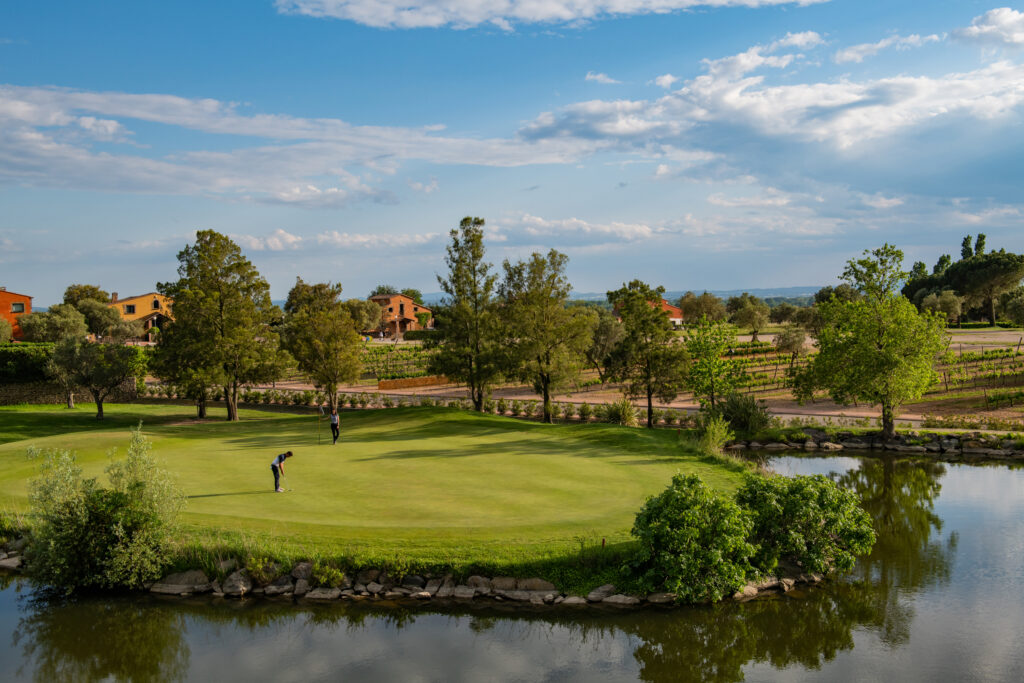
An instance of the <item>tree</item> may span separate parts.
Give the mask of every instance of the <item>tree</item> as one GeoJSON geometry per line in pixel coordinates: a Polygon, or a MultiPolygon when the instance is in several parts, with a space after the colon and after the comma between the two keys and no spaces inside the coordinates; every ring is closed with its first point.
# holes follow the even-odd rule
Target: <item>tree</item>
{"type": "Polygon", "coordinates": [[[379,284],[371,291],[370,296],[389,295],[394,295],[399,293],[398,289],[391,285],[387,284],[379,284]]]}
{"type": "Polygon", "coordinates": [[[665,287],[653,288],[638,280],[634,280],[620,289],[608,292],[607,297],[622,320],[624,336],[612,354],[613,377],[625,383],[624,393],[631,398],[645,397],[647,405],[647,428],[654,428],[653,397],[667,403],[674,399],[685,385],[686,348],[681,344],[675,343],[672,324],[660,305],[665,287]]]}
{"type": "Polygon", "coordinates": [[[445,261],[449,269],[447,278],[437,277],[440,288],[445,294],[444,307],[438,311],[439,335],[427,343],[438,350],[430,360],[430,370],[467,384],[475,411],[482,411],[485,399],[501,373],[501,326],[494,295],[497,276],[490,273],[492,265],[484,261],[483,229],[484,219],[476,217],[464,217],[458,228],[450,231],[451,243],[447,247],[445,261]]]}
{"type": "Polygon", "coordinates": [[[197,232],[196,242],[179,252],[178,281],[158,284],[158,291],[173,300],[174,320],[165,326],[169,329],[180,326],[183,340],[207,339],[209,343],[204,345],[203,372],[222,380],[228,421],[238,420],[238,391],[243,384],[272,381],[278,377],[288,357],[280,348],[274,326],[280,319],[280,310],[271,303],[268,284],[232,240],[212,230],[197,232]]]}
{"type": "Polygon", "coordinates": [[[952,260],[950,254],[942,254],[933,268],[932,275],[942,275],[951,264],[952,260]]]}
{"type": "Polygon", "coordinates": [[[830,286],[822,287],[814,296],[814,300],[815,304],[825,303],[835,297],[841,300],[855,300],[860,298],[861,294],[853,287],[847,283],[843,283],[834,287],[830,286]]]}
{"type": "Polygon", "coordinates": [[[10,323],[4,318],[0,318],[0,344],[8,343],[12,339],[13,333],[13,329],[10,323]]]}
{"type": "Polygon", "coordinates": [[[784,323],[793,321],[795,318],[799,309],[795,306],[787,302],[782,302],[770,309],[769,318],[772,323],[784,323]]]}
{"type": "Polygon", "coordinates": [[[796,358],[806,352],[806,346],[805,348],[807,334],[804,328],[798,325],[788,325],[774,337],[773,342],[780,354],[784,353],[791,355],[790,368],[793,368],[796,358]]]}
{"type": "Polygon", "coordinates": [[[57,304],[45,312],[34,313],[18,316],[18,323],[22,330],[22,340],[30,342],[56,342],[68,337],[85,337],[88,331],[85,317],[73,306],[66,304],[57,304]]]}
{"type": "Polygon", "coordinates": [[[922,299],[921,306],[922,310],[928,310],[943,314],[946,320],[947,324],[951,324],[955,321],[959,320],[962,309],[962,300],[951,290],[944,290],[939,294],[931,293],[922,299]]]}
{"type": "Polygon", "coordinates": [[[602,384],[608,381],[611,368],[611,354],[624,335],[624,330],[621,323],[612,312],[604,308],[595,307],[596,321],[592,330],[590,342],[585,352],[589,365],[597,371],[599,379],[602,384]]]}
{"type": "Polygon", "coordinates": [[[223,368],[212,360],[216,357],[215,338],[199,326],[166,324],[161,334],[151,360],[151,373],[161,380],[176,387],[177,391],[195,402],[198,418],[203,419],[207,417],[207,404],[212,388],[225,385],[223,368]]]}
{"type": "Polygon", "coordinates": [[[739,384],[745,374],[736,360],[724,357],[729,345],[734,339],[734,335],[728,326],[720,321],[713,321],[703,317],[695,324],[690,325],[687,329],[685,343],[690,362],[686,375],[686,383],[702,406],[713,409],[721,398],[732,392],[739,384]]]}
{"type": "Polygon", "coordinates": [[[424,305],[423,296],[419,289],[413,288],[406,288],[401,290],[401,294],[407,296],[413,300],[416,304],[420,305],[424,305]]]}
{"type": "Polygon", "coordinates": [[[974,255],[974,251],[971,244],[972,236],[967,234],[962,240],[961,251],[961,260],[967,259],[974,255]]]}
{"type": "Polygon", "coordinates": [[[505,277],[499,289],[502,300],[502,313],[505,320],[506,346],[509,357],[509,374],[515,374],[532,384],[534,390],[543,399],[543,422],[552,424],[551,392],[578,380],[591,339],[591,331],[596,323],[596,315],[585,307],[566,307],[572,288],[565,275],[566,255],[552,249],[545,255],[533,253],[528,261],[504,262],[505,277]]]}
{"type": "Polygon", "coordinates": [[[108,306],[100,300],[87,298],[79,300],[75,305],[76,309],[84,315],[89,333],[99,336],[105,336],[108,330],[123,321],[117,310],[108,306]]]}
{"type": "Polygon", "coordinates": [[[376,330],[383,320],[383,308],[378,303],[369,300],[352,298],[347,300],[343,303],[353,321],[354,326],[357,332],[376,330]]]}
{"type": "Polygon", "coordinates": [[[677,303],[683,312],[685,321],[698,320],[702,317],[706,317],[711,320],[724,320],[729,316],[722,299],[704,290],[700,296],[696,295],[692,292],[686,292],[677,303]]]}
{"type": "Polygon", "coordinates": [[[85,300],[94,300],[106,304],[111,302],[111,297],[109,293],[101,289],[97,286],[89,284],[72,284],[66,288],[63,299],[63,303],[78,307],[79,303],[85,300]]]}
{"type": "Polygon", "coordinates": [[[912,303],[895,291],[901,279],[902,252],[888,245],[870,252],[865,252],[865,258],[848,261],[843,278],[868,295],[857,301],[832,300],[819,306],[823,324],[817,338],[819,353],[795,376],[795,392],[799,401],[811,399],[816,388],[825,388],[836,402],[844,404],[857,401],[880,405],[884,438],[893,438],[895,413],[902,404],[921,396],[935,380],[934,362],[944,345],[944,324],[941,316],[927,311],[919,313],[912,303]]]}
{"type": "Polygon", "coordinates": [[[283,345],[297,361],[299,369],[310,377],[317,388],[325,392],[331,410],[337,409],[338,384],[356,380],[363,370],[360,358],[361,341],[346,307],[340,300],[342,286],[320,283],[310,286],[297,277],[296,284],[289,294],[283,334],[283,345]]]}
{"type": "Polygon", "coordinates": [[[760,298],[746,292],[744,292],[739,296],[729,297],[725,305],[727,311],[730,317],[743,308],[749,305],[757,307],[765,306],[764,301],[760,298]]]}
{"type": "Polygon", "coordinates": [[[982,233],[979,233],[976,238],[975,242],[974,251],[974,256],[980,256],[985,254],[986,242],[986,235],[982,233]]]}
{"type": "Polygon", "coordinates": [[[751,301],[750,300],[733,314],[733,322],[741,328],[747,328],[751,330],[752,338],[752,342],[758,342],[758,331],[769,323],[769,309],[767,305],[762,302],[758,304],[751,301]]]}
{"type": "Polygon", "coordinates": [[[921,261],[916,261],[913,265],[910,272],[909,279],[914,280],[928,277],[929,273],[926,264],[921,261]]]}
{"type": "Polygon", "coordinates": [[[146,359],[140,347],[111,343],[92,343],[77,337],[66,337],[54,347],[52,363],[59,373],[91,393],[97,408],[97,421],[104,418],[103,403],[110,394],[131,380],[144,378],[146,369],[146,359]]]}
{"type": "Polygon", "coordinates": [[[996,325],[996,305],[1000,295],[1019,286],[1024,275],[1024,256],[1000,250],[970,257],[952,264],[944,274],[944,281],[960,295],[975,303],[984,303],[987,307],[991,324],[996,325]]]}

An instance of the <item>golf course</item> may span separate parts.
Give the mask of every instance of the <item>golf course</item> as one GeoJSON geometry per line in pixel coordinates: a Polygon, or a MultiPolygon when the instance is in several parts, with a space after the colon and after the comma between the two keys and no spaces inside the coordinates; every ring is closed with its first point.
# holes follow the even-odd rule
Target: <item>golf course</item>
{"type": "Polygon", "coordinates": [[[74,450],[86,476],[103,479],[112,449],[126,449],[130,429],[140,423],[158,462],[173,474],[186,498],[179,544],[201,553],[251,552],[283,557],[337,556],[355,564],[398,561],[406,564],[461,566],[479,564],[508,567],[552,562],[606,542],[610,547],[628,540],[635,514],[648,496],[662,491],[675,473],[696,473],[716,489],[732,490],[739,485],[742,467],[701,457],[678,445],[676,431],[636,429],[607,424],[542,424],[448,408],[414,407],[343,412],[341,441],[332,446],[328,424],[315,414],[243,409],[239,423],[219,419],[195,420],[193,406],[164,404],[108,405],[104,421],[96,421],[93,405],[84,402],[73,410],[50,405],[0,407],[0,511],[27,512],[29,484],[39,465],[25,456],[29,446],[74,450]],[[285,466],[285,493],[274,493],[270,461],[286,449],[296,454],[285,466]]]}

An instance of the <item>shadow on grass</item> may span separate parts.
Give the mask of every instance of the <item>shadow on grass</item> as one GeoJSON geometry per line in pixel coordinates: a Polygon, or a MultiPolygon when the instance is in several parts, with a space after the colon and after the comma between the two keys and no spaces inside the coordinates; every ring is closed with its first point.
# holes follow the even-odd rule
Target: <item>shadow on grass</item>
{"type": "Polygon", "coordinates": [[[259,491],[236,492],[222,493],[200,494],[190,495],[186,497],[189,499],[194,499],[216,497],[232,496],[255,495],[274,493],[274,490],[261,490],[259,491]]]}

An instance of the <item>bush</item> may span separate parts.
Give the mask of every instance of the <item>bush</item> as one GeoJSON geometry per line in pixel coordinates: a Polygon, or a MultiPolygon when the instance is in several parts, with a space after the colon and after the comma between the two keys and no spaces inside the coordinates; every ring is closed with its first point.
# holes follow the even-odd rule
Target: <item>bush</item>
{"type": "Polygon", "coordinates": [[[496,404],[497,412],[500,415],[505,415],[508,410],[508,403],[505,398],[499,398],[496,404]]]}
{"type": "Polygon", "coordinates": [[[358,395],[353,394],[348,397],[348,403],[351,409],[355,409],[358,405],[358,395]]]}
{"type": "Polygon", "coordinates": [[[867,553],[876,541],[870,518],[860,506],[855,494],[822,475],[789,477],[775,476],[766,477],[749,475],[737,495],[737,503],[749,511],[753,524],[751,542],[758,548],[752,559],[754,568],[763,574],[773,571],[782,559],[798,561],[806,571],[824,573],[834,570],[847,571],[853,567],[857,554],[867,553]]]}
{"type": "Polygon", "coordinates": [[[167,473],[158,467],[149,453],[150,445],[142,435],[141,428],[133,431],[126,459],[113,463],[106,469],[111,488],[101,488],[95,479],[83,479],[73,453],[66,451],[30,451],[31,457],[42,457],[39,476],[30,485],[32,513],[31,541],[27,553],[30,576],[37,583],[63,589],[69,593],[79,588],[136,588],[159,578],[169,559],[168,545],[176,516],[184,500],[167,473]]]}
{"type": "Polygon", "coordinates": [[[631,533],[637,539],[639,547],[631,564],[634,574],[645,590],[663,590],[675,593],[679,602],[697,602],[716,601],[742,586],[752,570],[749,560],[756,549],[747,541],[752,525],[750,517],[733,501],[710,488],[696,475],[676,475],[667,489],[658,496],[649,498],[636,517],[631,533]]]}
{"type": "Polygon", "coordinates": [[[733,392],[715,406],[714,413],[724,418],[733,430],[750,434],[766,428],[771,424],[771,417],[766,405],[751,395],[747,395],[737,392],[733,392]]]}
{"type": "Polygon", "coordinates": [[[603,414],[600,416],[603,421],[626,426],[635,427],[638,425],[637,409],[627,397],[603,406],[603,414]]]}
{"type": "Polygon", "coordinates": [[[32,382],[46,380],[48,376],[46,371],[47,365],[53,354],[54,343],[22,343],[14,344],[0,343],[0,384],[32,382]]]}
{"type": "Polygon", "coordinates": [[[419,399],[419,405],[422,407],[433,407],[436,403],[429,397],[423,397],[419,399]]]}
{"type": "Polygon", "coordinates": [[[245,564],[246,571],[254,583],[259,586],[266,586],[272,582],[281,575],[281,569],[279,565],[266,557],[258,556],[249,556],[245,564]]]}
{"type": "Polygon", "coordinates": [[[404,340],[409,341],[424,340],[429,339],[435,336],[436,331],[431,329],[425,330],[413,330],[405,332],[403,336],[404,340]]]}
{"type": "Polygon", "coordinates": [[[496,405],[494,400],[490,399],[485,399],[483,406],[483,410],[485,413],[492,414],[495,412],[496,405]]]}
{"type": "Polygon", "coordinates": [[[563,419],[568,420],[572,419],[576,414],[576,408],[575,404],[571,403],[567,403],[562,406],[561,412],[563,419]]]}
{"type": "Polygon", "coordinates": [[[311,585],[315,587],[337,588],[343,585],[345,580],[345,576],[343,572],[335,567],[319,560],[314,560],[311,575],[311,585]]]}
{"type": "Polygon", "coordinates": [[[278,391],[271,389],[263,393],[262,399],[262,403],[267,404],[275,403],[278,399],[278,391]]]}
{"type": "Polygon", "coordinates": [[[359,394],[358,402],[360,407],[365,409],[369,403],[369,399],[368,395],[364,392],[359,394]]]}
{"type": "Polygon", "coordinates": [[[698,424],[699,437],[697,446],[701,453],[705,455],[721,455],[724,447],[734,436],[725,419],[717,414],[703,414],[699,417],[698,424]]]}
{"type": "Polygon", "coordinates": [[[517,400],[512,400],[511,402],[510,409],[513,416],[517,416],[521,413],[522,409],[522,405],[521,401],[517,400]]]}
{"type": "Polygon", "coordinates": [[[593,413],[590,404],[584,403],[579,406],[578,412],[578,416],[582,422],[588,422],[593,413]]]}
{"type": "Polygon", "coordinates": [[[382,400],[383,400],[383,406],[386,408],[392,408],[395,404],[393,400],[389,395],[385,395],[382,400]]]}

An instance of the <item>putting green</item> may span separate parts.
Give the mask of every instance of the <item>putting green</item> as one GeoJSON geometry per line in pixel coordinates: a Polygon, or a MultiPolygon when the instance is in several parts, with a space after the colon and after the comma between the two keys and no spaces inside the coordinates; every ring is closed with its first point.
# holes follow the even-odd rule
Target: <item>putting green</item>
{"type": "Polygon", "coordinates": [[[37,465],[24,457],[27,446],[74,449],[87,476],[101,477],[111,449],[127,446],[129,426],[141,420],[156,457],[175,475],[188,498],[183,520],[189,533],[241,533],[267,541],[360,555],[380,553],[436,560],[484,556],[521,557],[540,556],[576,545],[579,539],[618,541],[626,539],[635,514],[647,496],[661,491],[676,472],[700,474],[711,486],[732,491],[741,476],[735,471],[678,448],[674,431],[633,429],[609,425],[547,425],[444,408],[405,408],[344,412],[342,440],[332,447],[327,422],[320,423],[320,446],[315,415],[245,410],[241,422],[192,421],[189,406],[109,405],[107,424],[91,422],[92,406],[85,403],[73,412],[46,406],[0,407],[0,466],[0,509],[27,510],[28,481],[35,475],[37,465]],[[270,461],[286,449],[296,454],[285,466],[290,492],[274,494],[270,461]]]}

